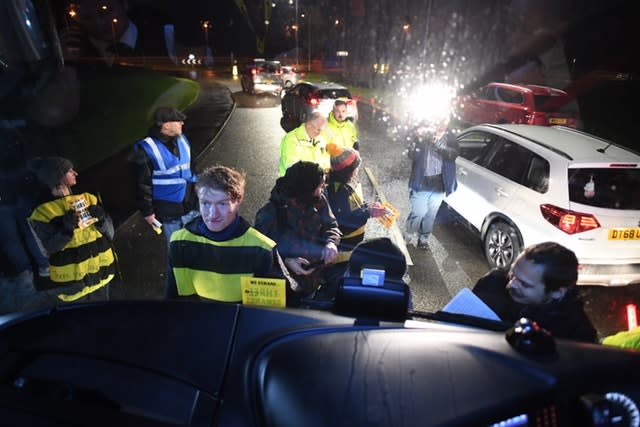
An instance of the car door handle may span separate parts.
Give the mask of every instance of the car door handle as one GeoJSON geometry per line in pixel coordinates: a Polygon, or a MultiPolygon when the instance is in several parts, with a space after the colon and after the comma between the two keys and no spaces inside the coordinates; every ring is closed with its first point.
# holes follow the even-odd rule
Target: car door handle
{"type": "Polygon", "coordinates": [[[467,169],[459,168],[458,167],[458,171],[460,175],[466,176],[469,173],[465,170],[467,169]]]}
{"type": "Polygon", "coordinates": [[[499,196],[504,197],[509,197],[509,193],[505,191],[500,187],[496,187],[495,190],[495,191],[499,196]]]}

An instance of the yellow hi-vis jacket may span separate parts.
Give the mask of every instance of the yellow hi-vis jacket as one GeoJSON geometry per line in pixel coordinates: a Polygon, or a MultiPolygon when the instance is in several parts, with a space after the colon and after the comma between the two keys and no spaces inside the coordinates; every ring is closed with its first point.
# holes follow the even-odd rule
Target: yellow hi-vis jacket
{"type": "Polygon", "coordinates": [[[335,118],[333,112],[330,112],[326,128],[323,133],[324,138],[327,143],[333,143],[340,147],[347,148],[353,148],[355,143],[358,141],[358,130],[356,125],[350,120],[346,120],[342,122],[338,122],[335,118]]]}
{"type": "Polygon", "coordinates": [[[307,161],[317,163],[324,171],[329,171],[330,167],[330,156],[326,149],[326,142],[322,135],[312,141],[308,135],[303,124],[286,134],[281,141],[280,150],[279,176],[284,176],[287,168],[298,161],[307,161]]]}

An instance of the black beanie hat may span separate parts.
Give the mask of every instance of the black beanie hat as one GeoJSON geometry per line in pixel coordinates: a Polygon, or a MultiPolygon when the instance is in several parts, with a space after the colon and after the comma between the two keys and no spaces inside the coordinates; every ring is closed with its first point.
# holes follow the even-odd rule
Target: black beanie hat
{"type": "Polygon", "coordinates": [[[37,171],[38,179],[49,188],[52,189],[59,185],[62,181],[64,176],[69,170],[73,168],[73,165],[71,161],[65,158],[59,157],[48,157],[43,159],[42,159],[37,171]]]}
{"type": "Polygon", "coordinates": [[[298,162],[290,166],[285,173],[284,179],[288,195],[297,198],[305,198],[312,194],[317,187],[322,183],[324,176],[324,172],[320,166],[317,163],[304,161],[298,161],[298,162]]]}

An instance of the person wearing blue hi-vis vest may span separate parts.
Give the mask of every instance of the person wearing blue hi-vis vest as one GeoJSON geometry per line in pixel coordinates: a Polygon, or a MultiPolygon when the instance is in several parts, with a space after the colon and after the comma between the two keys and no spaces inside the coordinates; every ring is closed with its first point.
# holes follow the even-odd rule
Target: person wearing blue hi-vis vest
{"type": "Polygon", "coordinates": [[[196,179],[191,169],[191,149],[189,141],[182,133],[182,129],[186,115],[172,107],[158,107],[154,113],[154,123],[149,130],[149,136],[137,142],[134,146],[133,158],[135,163],[136,185],[136,204],[146,222],[157,232],[162,232],[169,244],[172,233],[181,227],[188,210],[185,204],[190,198],[192,186],[196,179]]]}

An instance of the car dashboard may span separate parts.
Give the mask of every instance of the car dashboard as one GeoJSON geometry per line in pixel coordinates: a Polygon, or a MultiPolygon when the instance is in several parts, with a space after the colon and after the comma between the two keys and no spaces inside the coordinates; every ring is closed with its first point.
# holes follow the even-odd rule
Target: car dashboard
{"type": "Polygon", "coordinates": [[[542,351],[513,342],[513,329],[497,331],[456,324],[452,316],[403,321],[360,316],[352,317],[314,310],[270,309],[231,304],[147,301],[70,306],[58,310],[0,318],[0,425],[262,426],[638,426],[640,395],[640,353],[555,339],[542,351]]]}

